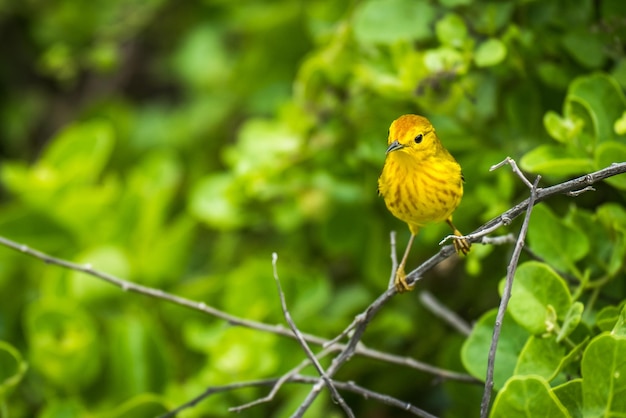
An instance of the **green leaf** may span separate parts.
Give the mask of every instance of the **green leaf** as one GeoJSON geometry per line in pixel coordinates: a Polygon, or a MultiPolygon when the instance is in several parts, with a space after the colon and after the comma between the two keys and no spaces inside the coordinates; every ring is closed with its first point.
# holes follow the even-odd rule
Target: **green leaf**
{"type": "Polygon", "coordinates": [[[567,217],[567,223],[573,225],[586,234],[590,243],[590,249],[587,260],[589,265],[592,269],[592,277],[601,272],[613,277],[622,267],[626,259],[626,211],[619,204],[607,203],[597,208],[596,213],[592,213],[586,210],[577,207],[571,210],[567,217]]]}
{"type": "Polygon", "coordinates": [[[61,300],[32,302],[26,313],[26,333],[31,351],[30,358],[33,368],[43,375],[48,383],[66,390],[75,391],[94,381],[97,377],[101,367],[101,349],[99,339],[98,330],[90,314],[70,301],[61,300]]]}
{"type": "MultiPolygon", "coordinates": [[[[554,324],[550,323],[552,316],[549,312],[554,311],[559,318],[564,318],[572,302],[567,285],[563,279],[559,276],[546,264],[534,261],[529,261],[520,265],[516,271],[508,311],[517,323],[533,334],[540,334],[552,331],[554,324]]],[[[500,283],[500,292],[502,292],[505,284],[503,279],[500,283]]]]}
{"type": "Polygon", "coordinates": [[[237,144],[233,147],[228,148],[225,153],[225,159],[237,176],[249,176],[250,188],[254,188],[255,183],[263,184],[262,180],[274,172],[282,172],[286,167],[290,166],[293,160],[299,157],[305,139],[291,127],[281,121],[276,121],[260,118],[248,119],[238,132],[237,144]]]}
{"type": "Polygon", "coordinates": [[[589,69],[596,69],[602,66],[606,58],[606,54],[603,41],[596,35],[590,33],[586,30],[575,30],[567,33],[563,36],[562,41],[565,48],[576,61],[583,66],[589,69]]]}
{"type": "Polygon", "coordinates": [[[116,354],[108,359],[106,371],[106,377],[110,384],[110,388],[115,399],[126,399],[131,396],[147,392],[161,393],[167,382],[172,376],[172,368],[158,367],[167,361],[166,343],[155,320],[150,312],[137,309],[131,309],[111,323],[107,331],[106,343],[108,352],[116,354]]]}
{"type": "Polygon", "coordinates": [[[447,71],[457,71],[464,72],[467,65],[463,54],[457,50],[450,47],[442,47],[440,48],[433,48],[425,52],[423,62],[424,60],[424,66],[431,72],[435,73],[447,71]]]}
{"type": "Polygon", "coordinates": [[[547,86],[563,91],[567,89],[572,78],[572,68],[564,63],[557,63],[550,61],[544,61],[537,64],[537,73],[543,83],[547,86]]]}
{"type": "Polygon", "coordinates": [[[602,332],[611,331],[615,326],[619,317],[620,317],[621,309],[615,306],[606,306],[596,314],[595,320],[595,324],[602,332]]]}
{"type": "Polygon", "coordinates": [[[614,124],[614,132],[618,135],[625,135],[626,133],[626,112],[622,113],[621,117],[616,120],[614,124]]]}
{"type": "Polygon", "coordinates": [[[582,319],[582,315],[584,310],[584,305],[580,302],[576,300],[570,307],[567,313],[556,338],[556,341],[559,342],[568,337],[576,328],[582,319]]]}
{"type": "Polygon", "coordinates": [[[626,338],[622,336],[617,336],[604,333],[592,340],[583,354],[581,369],[583,380],[582,385],[584,412],[584,417],[596,417],[623,416],[626,409],[626,378],[626,338]]]}
{"type": "Polygon", "coordinates": [[[565,355],[565,348],[557,342],[553,335],[547,338],[534,336],[531,336],[528,340],[521,352],[514,373],[516,375],[538,375],[549,381],[554,377],[565,355]]]}
{"type": "Polygon", "coordinates": [[[100,175],[113,150],[114,142],[114,130],[110,123],[103,120],[94,120],[89,122],[77,123],[69,126],[56,136],[37,164],[35,170],[40,171],[49,171],[57,176],[73,183],[90,183],[97,179],[100,175]]]}
{"type": "Polygon", "coordinates": [[[28,368],[28,364],[24,361],[20,352],[10,344],[7,342],[0,340],[0,405],[2,405],[4,399],[14,388],[18,386],[25,374],[28,368]]]}
{"type": "MultiPolygon", "coordinates": [[[[595,154],[596,166],[598,169],[607,167],[614,163],[622,162],[626,161],[626,145],[615,141],[607,141],[609,142],[604,142],[597,147],[595,154]]],[[[607,183],[620,190],[626,190],[626,175],[623,174],[611,177],[605,180],[607,183]]]]}
{"type": "Polygon", "coordinates": [[[571,364],[574,364],[575,369],[578,370],[580,360],[582,356],[583,351],[586,347],[589,341],[590,337],[586,336],[582,341],[571,349],[562,360],[556,372],[556,373],[564,371],[567,366],[571,364]]]}
{"type": "Polygon", "coordinates": [[[618,203],[613,203],[609,202],[602,205],[597,209],[597,213],[599,220],[611,230],[611,232],[618,231],[622,231],[626,232],[626,208],[618,203]]]}
{"type": "Polygon", "coordinates": [[[179,79],[196,89],[207,89],[226,82],[232,71],[230,60],[227,51],[225,40],[221,39],[222,34],[218,27],[210,24],[193,26],[185,37],[174,58],[174,68],[178,74],[179,79]]]}
{"type": "Polygon", "coordinates": [[[47,401],[45,406],[37,418],[66,418],[84,416],[89,415],[79,397],[68,398],[64,397],[62,398],[53,398],[47,401]]]}
{"type": "Polygon", "coordinates": [[[193,187],[190,194],[189,203],[189,209],[192,215],[214,228],[223,229],[232,229],[242,225],[244,218],[244,213],[241,207],[242,201],[241,190],[237,185],[232,175],[225,173],[220,173],[207,176],[199,180],[193,187]]]}
{"type": "Polygon", "coordinates": [[[464,14],[472,23],[473,30],[481,34],[492,36],[502,29],[511,24],[511,17],[515,10],[515,4],[511,2],[487,2],[485,3],[473,2],[472,6],[464,14]]]}
{"type": "Polygon", "coordinates": [[[565,148],[558,146],[545,144],[537,147],[524,155],[520,161],[521,168],[527,171],[544,175],[565,176],[578,174],[586,172],[593,171],[594,167],[593,162],[584,151],[571,147],[565,148]]]}
{"type": "Polygon", "coordinates": [[[457,48],[461,48],[464,44],[467,38],[467,28],[463,19],[459,15],[452,13],[448,13],[436,23],[435,28],[438,40],[442,44],[457,48]]]}
{"type": "Polygon", "coordinates": [[[498,39],[492,38],[485,41],[478,46],[475,52],[474,59],[475,62],[478,67],[485,67],[497,65],[505,59],[507,53],[507,49],[504,43],[498,39]]]}
{"type": "Polygon", "coordinates": [[[520,354],[518,362],[515,369],[515,375],[537,375],[549,381],[555,380],[564,369],[572,363],[580,361],[580,357],[583,350],[587,343],[588,339],[577,345],[569,352],[566,355],[566,347],[558,343],[553,335],[547,337],[531,336],[520,354]]]}
{"type": "Polygon", "coordinates": [[[610,334],[618,336],[626,337],[626,304],[622,309],[612,330],[610,334]]]}
{"type": "Polygon", "coordinates": [[[128,400],[114,409],[110,414],[110,418],[147,418],[160,416],[168,412],[170,409],[165,399],[163,399],[159,396],[149,393],[145,393],[136,396],[128,400]]]}
{"type": "Polygon", "coordinates": [[[543,378],[534,376],[528,376],[520,377],[516,376],[507,381],[505,386],[498,394],[494,402],[490,417],[493,418],[520,418],[524,417],[531,418],[542,417],[561,418],[570,418],[567,410],[553,392],[547,382],[543,378]]]}
{"type": "MultiPolygon", "coordinates": [[[[109,161],[114,145],[114,130],[110,123],[98,120],[88,122],[76,123],[68,126],[55,136],[37,163],[29,167],[19,163],[0,164],[1,180],[9,189],[31,205],[47,210],[53,217],[82,218],[83,213],[91,208],[87,203],[92,199],[107,200],[106,192],[95,195],[77,188],[88,187],[101,180],[102,171],[109,161]],[[80,199],[80,207],[68,207],[78,195],[80,199]],[[78,211],[82,216],[76,216],[78,211]]],[[[110,190],[107,183],[103,182],[102,188],[110,190]]]]}
{"type": "Polygon", "coordinates": [[[466,5],[467,5],[471,4],[473,0],[439,0],[439,3],[443,6],[447,8],[453,8],[457,6],[466,5]]]}
{"type": "MultiPolygon", "coordinates": [[[[484,381],[486,375],[488,354],[492,339],[497,310],[494,309],[484,314],[475,324],[469,337],[465,340],[461,352],[461,359],[464,366],[472,376],[484,381]]],[[[496,389],[502,388],[507,379],[513,375],[518,357],[528,337],[528,333],[508,315],[505,316],[499,341],[496,352],[494,375],[494,385],[496,389]]]]}
{"type": "Polygon", "coordinates": [[[582,395],[582,379],[574,379],[553,388],[554,393],[567,410],[572,418],[583,418],[582,410],[583,412],[582,395]]]}
{"type": "Polygon", "coordinates": [[[589,127],[593,136],[594,142],[598,143],[614,139],[614,124],[622,115],[626,108],[626,100],[622,91],[615,79],[607,75],[601,74],[594,74],[589,76],[579,77],[571,83],[566,100],[565,111],[566,118],[573,117],[578,114],[588,120],[593,125],[589,127]],[[582,109],[587,115],[579,114],[582,109]]]}
{"type": "Polygon", "coordinates": [[[431,26],[435,16],[435,10],[428,1],[422,0],[370,0],[359,4],[354,14],[354,35],[358,42],[365,43],[373,43],[390,44],[400,41],[424,40],[433,36],[431,26]]]}
{"type": "Polygon", "coordinates": [[[566,224],[560,219],[552,213],[548,207],[544,205],[538,205],[533,210],[531,216],[528,233],[529,244],[532,249],[549,264],[554,266],[556,269],[566,271],[575,271],[575,262],[581,259],[588,253],[590,245],[587,236],[577,228],[566,224]]]}
{"type": "Polygon", "coordinates": [[[275,283],[270,274],[270,266],[267,258],[257,258],[249,257],[245,260],[243,260],[225,276],[225,293],[221,300],[221,304],[227,312],[243,317],[261,321],[266,320],[268,315],[273,312],[275,307],[280,305],[275,283]],[[245,292],[237,291],[240,289],[250,289],[250,292],[245,292]]]}
{"type": "MultiPolygon", "coordinates": [[[[99,269],[115,276],[122,278],[128,278],[130,272],[129,261],[126,255],[120,248],[112,246],[102,246],[87,250],[77,256],[75,261],[80,264],[89,264],[95,269],[99,269]]],[[[102,301],[119,296],[119,289],[104,281],[100,280],[81,272],[73,271],[69,275],[67,283],[68,291],[70,295],[78,300],[82,300],[88,302],[102,301]]]]}
{"type": "Polygon", "coordinates": [[[560,115],[553,111],[548,111],[544,116],[543,122],[546,129],[550,136],[560,142],[565,143],[571,142],[579,133],[583,127],[582,120],[562,118],[560,115]]]}

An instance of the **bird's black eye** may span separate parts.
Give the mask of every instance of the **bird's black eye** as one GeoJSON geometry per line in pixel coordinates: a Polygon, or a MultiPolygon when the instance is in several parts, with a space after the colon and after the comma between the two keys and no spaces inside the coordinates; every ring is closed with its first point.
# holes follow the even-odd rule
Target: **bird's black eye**
{"type": "Polygon", "coordinates": [[[423,133],[422,135],[421,133],[417,135],[414,139],[415,143],[417,144],[421,143],[423,138],[423,133]]]}

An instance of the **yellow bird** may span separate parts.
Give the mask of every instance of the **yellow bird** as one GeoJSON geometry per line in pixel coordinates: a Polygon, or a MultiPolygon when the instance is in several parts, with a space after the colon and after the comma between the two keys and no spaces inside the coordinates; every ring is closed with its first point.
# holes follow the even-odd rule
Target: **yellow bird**
{"type": "MultiPolygon", "coordinates": [[[[402,115],[390,125],[385,162],[378,183],[379,194],[383,197],[388,210],[397,218],[407,223],[411,233],[410,239],[395,276],[395,285],[398,293],[413,289],[407,283],[404,269],[409,252],[415,237],[421,227],[428,223],[446,221],[456,236],[463,236],[452,224],[452,214],[459,204],[463,195],[463,177],[460,165],[442,144],[436,134],[433,126],[427,118],[417,115],[402,115]]],[[[453,244],[458,253],[467,254],[471,245],[464,239],[454,239],[453,244]]]]}

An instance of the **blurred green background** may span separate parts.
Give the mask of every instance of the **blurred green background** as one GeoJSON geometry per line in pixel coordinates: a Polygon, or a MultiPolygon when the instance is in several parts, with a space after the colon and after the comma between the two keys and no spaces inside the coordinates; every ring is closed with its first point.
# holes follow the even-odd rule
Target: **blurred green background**
{"type": "MultiPolygon", "coordinates": [[[[626,3],[621,0],[540,1],[434,0],[303,1],[283,0],[205,1],[129,0],[0,0],[0,235],[60,257],[207,304],[239,316],[273,324],[284,322],[272,275],[271,252],[279,253],[278,269],[291,313],[300,330],[331,339],[386,288],[390,272],[389,232],[397,229],[400,252],[409,237],[407,226],[390,216],[376,192],[389,123],[404,112],[429,116],[443,142],[463,166],[466,194],[454,217],[458,228],[466,234],[527,196],[529,190],[506,168],[490,173],[489,167],[511,155],[529,172],[542,174],[544,186],[626,159],[624,88],[626,84],[626,3]]],[[[286,338],[231,326],[214,318],[143,296],[125,293],[97,279],[45,264],[0,247],[0,339],[10,344],[2,353],[29,369],[0,390],[3,417],[149,417],[180,405],[212,386],[281,375],[305,358],[299,345],[286,338]]],[[[371,347],[463,372],[458,351],[464,338],[421,307],[416,292],[394,298],[369,326],[363,342],[371,347]]],[[[440,416],[477,416],[481,387],[441,382],[426,373],[356,357],[336,377],[400,398],[440,416]]],[[[505,274],[511,247],[476,246],[466,259],[453,258],[429,273],[417,288],[429,290],[470,323],[498,303],[497,283],[505,274]]],[[[575,209],[593,221],[599,207],[610,202],[620,214],[624,212],[626,181],[617,178],[578,198],[558,197],[548,203],[559,217],[575,209]]],[[[267,387],[217,394],[179,415],[186,417],[230,417],[229,408],[265,395],[267,387]]],[[[243,416],[289,416],[311,388],[287,384],[273,402],[244,412],[243,416]]],[[[433,225],[420,232],[408,268],[414,267],[437,251],[439,240],[448,233],[445,225],[433,225]]],[[[401,417],[402,411],[349,394],[345,397],[359,417],[401,417]]],[[[342,412],[324,394],[307,416],[340,417],[342,412]]],[[[615,300],[624,299],[623,286],[610,289],[615,300]]],[[[613,276],[623,275],[622,263],[611,267],[613,276]]],[[[500,233],[518,231],[518,221],[500,233]]],[[[591,257],[602,266],[602,252],[591,257]]]]}

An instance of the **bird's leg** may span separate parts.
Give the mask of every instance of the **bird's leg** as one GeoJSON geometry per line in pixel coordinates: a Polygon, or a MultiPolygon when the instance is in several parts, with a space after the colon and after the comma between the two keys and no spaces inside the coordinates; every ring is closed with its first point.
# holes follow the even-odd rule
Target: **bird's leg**
{"type": "Polygon", "coordinates": [[[415,234],[412,233],[403,256],[399,265],[396,271],[395,278],[395,286],[398,293],[402,293],[413,289],[413,285],[409,285],[406,281],[406,274],[404,270],[407,259],[412,245],[415,237],[415,234]]]}
{"type": "MultiPolygon", "coordinates": [[[[453,244],[455,249],[458,254],[466,255],[470,250],[471,245],[466,239],[462,238],[460,239],[453,239],[453,244]]],[[[461,237],[464,235],[453,225],[451,216],[446,221],[453,231],[453,235],[461,237]]]]}

